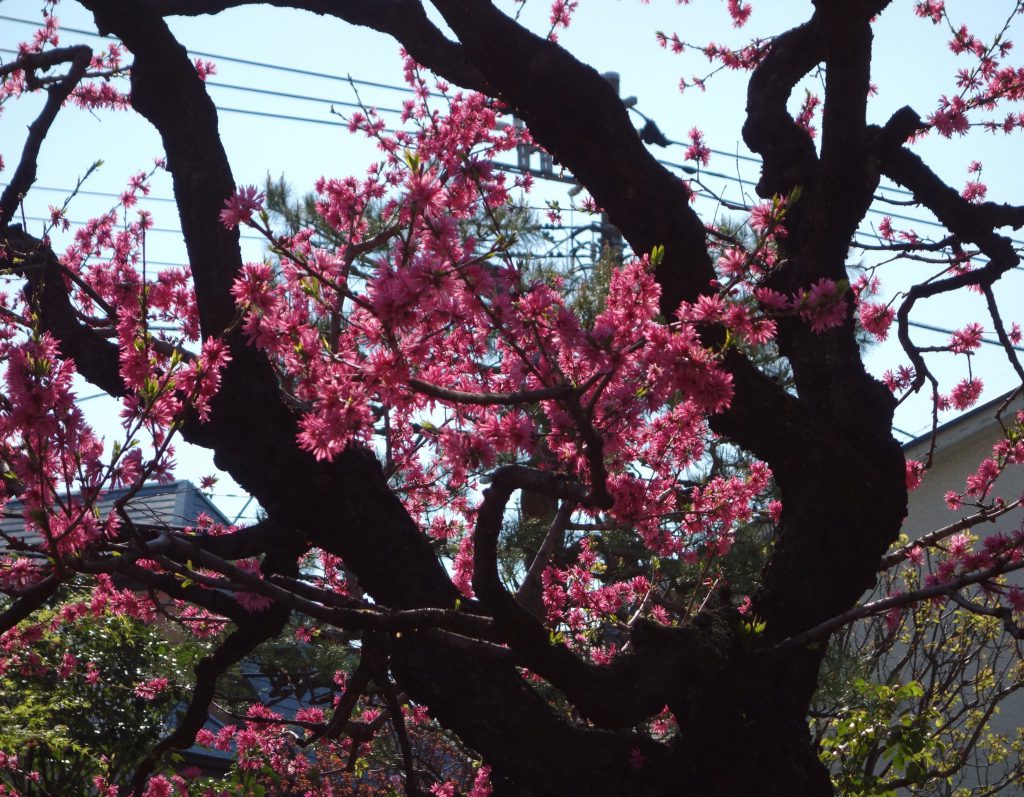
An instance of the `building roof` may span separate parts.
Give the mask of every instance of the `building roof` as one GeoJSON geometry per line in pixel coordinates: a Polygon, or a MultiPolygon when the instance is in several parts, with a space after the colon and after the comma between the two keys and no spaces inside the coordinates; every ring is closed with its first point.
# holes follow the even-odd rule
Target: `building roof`
{"type": "MultiPolygon", "coordinates": [[[[971,436],[981,429],[994,423],[997,410],[1009,400],[1008,412],[1014,412],[1024,409],[1024,393],[1018,388],[975,407],[939,425],[935,431],[942,439],[943,444],[950,445],[971,436]]],[[[903,444],[904,451],[909,453],[921,447],[930,445],[932,430],[926,432],[903,444]]]]}
{"type": "MultiPolygon", "coordinates": [[[[126,509],[132,521],[141,525],[165,525],[173,527],[182,527],[196,524],[201,514],[207,514],[214,522],[226,525],[230,522],[198,488],[186,479],[162,484],[154,482],[143,485],[128,503],[126,509]]],[[[14,500],[6,505],[0,518],[0,531],[5,537],[0,537],[0,552],[6,549],[6,537],[23,539],[26,535],[21,514],[21,502],[14,500]]],[[[115,502],[127,493],[127,488],[106,492],[96,505],[101,514],[105,514],[111,510],[115,502]]]]}

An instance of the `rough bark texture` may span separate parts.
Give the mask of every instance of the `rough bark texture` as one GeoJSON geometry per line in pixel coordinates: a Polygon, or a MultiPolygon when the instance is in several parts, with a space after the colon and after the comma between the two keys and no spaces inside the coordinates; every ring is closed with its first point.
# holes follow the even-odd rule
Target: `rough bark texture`
{"type": "MultiPolygon", "coordinates": [[[[890,433],[894,399],[862,366],[852,321],[821,336],[796,319],[781,323],[778,347],[792,365],[797,395],[789,394],[734,352],[725,359],[737,389],[731,408],[712,420],[715,430],[768,462],[777,478],[785,510],[753,609],[767,628],[757,641],[741,640],[734,610],[712,606],[690,627],[674,631],[639,628],[632,655],[613,667],[599,669],[551,650],[530,616],[503,615],[500,585],[480,596],[520,658],[565,693],[592,725],[572,724],[555,714],[507,659],[484,657],[435,635],[408,633],[393,645],[392,665],[400,686],[496,768],[499,792],[538,795],[831,795],[829,777],[812,749],[805,718],[823,652],[822,642],[776,654],[766,649],[847,609],[873,584],[879,559],[896,536],[906,509],[903,456],[890,433]],[[668,704],[681,722],[681,740],[672,746],[644,740],[629,728],[668,704]],[[639,770],[629,764],[635,746],[647,759],[639,770]]],[[[539,38],[483,0],[433,0],[457,40],[449,40],[429,22],[419,1],[275,0],[274,4],[329,14],[393,34],[420,61],[456,83],[485,91],[507,103],[543,146],[586,186],[636,252],[666,247],[659,272],[665,315],[702,292],[714,276],[703,227],[682,184],[646,151],[615,92],[597,72],[547,40],[539,38]]],[[[868,20],[887,4],[860,0],[819,0],[810,21],[778,38],[750,82],[745,140],[764,160],[762,195],[803,191],[788,220],[789,233],[773,287],[792,291],[822,277],[844,280],[847,248],[883,171],[930,202],[949,227],[1007,261],[993,227],[1015,211],[966,207],[903,147],[903,127],[870,128],[864,119],[872,43],[868,20]],[[791,90],[806,73],[823,62],[828,68],[820,155],[785,109],[791,90]]],[[[376,459],[366,451],[351,449],[327,465],[296,448],[296,412],[282,401],[270,364],[235,333],[230,336],[232,356],[209,423],[188,425],[185,437],[216,452],[216,462],[259,500],[274,523],[249,538],[247,551],[318,546],[341,556],[376,603],[397,608],[453,607],[458,594],[427,542],[388,487],[376,459]]],[[[204,336],[222,333],[236,313],[228,288],[241,265],[237,232],[223,229],[217,214],[235,187],[213,105],[186,54],[164,23],[164,15],[213,13],[242,3],[229,0],[85,0],[101,30],[120,37],[134,55],[131,103],[162,135],[196,285],[204,336]]],[[[45,280],[39,306],[45,323],[87,377],[111,392],[120,393],[115,350],[77,324],[55,279],[45,280]]],[[[12,228],[5,237],[29,248],[12,228]]]]}

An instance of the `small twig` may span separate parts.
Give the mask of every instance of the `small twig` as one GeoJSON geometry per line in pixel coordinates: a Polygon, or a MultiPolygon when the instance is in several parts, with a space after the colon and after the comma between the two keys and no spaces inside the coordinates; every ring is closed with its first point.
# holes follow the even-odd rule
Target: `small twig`
{"type": "Polygon", "coordinates": [[[900,563],[906,559],[909,552],[915,548],[927,548],[952,535],[984,522],[992,522],[997,518],[1021,505],[1021,500],[1017,499],[994,509],[982,509],[980,512],[928,533],[885,555],[880,561],[878,570],[883,571],[900,563]]]}

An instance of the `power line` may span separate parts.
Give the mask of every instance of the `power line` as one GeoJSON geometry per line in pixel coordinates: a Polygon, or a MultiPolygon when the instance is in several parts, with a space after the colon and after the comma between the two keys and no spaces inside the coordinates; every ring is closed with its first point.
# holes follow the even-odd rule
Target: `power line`
{"type": "MultiPolygon", "coordinates": [[[[291,74],[330,80],[351,84],[394,91],[409,94],[415,94],[416,90],[410,87],[360,79],[334,74],[252,60],[238,57],[189,49],[191,55],[227,63],[232,63],[291,74]]],[[[60,30],[108,41],[117,41],[116,37],[102,35],[92,30],[61,26],[60,30]]],[[[0,20],[39,28],[39,22],[22,18],[0,15],[0,20]]],[[[440,96],[434,93],[430,96],[440,96]]]]}
{"type": "MultiPolygon", "coordinates": [[[[950,335],[954,335],[955,331],[948,329],[919,322],[908,321],[908,326],[922,329],[933,332],[950,335]]],[[[980,342],[984,344],[996,346],[1003,348],[1002,342],[996,339],[985,337],[979,337],[980,342]]],[[[1024,346],[1016,345],[1010,343],[1011,348],[1020,352],[1024,352],[1024,346]]]]}
{"type": "MultiPolygon", "coordinates": [[[[274,64],[270,64],[221,54],[189,50],[192,55],[310,77],[329,79],[346,83],[409,93],[415,93],[412,88],[274,64]]],[[[323,103],[355,108],[364,107],[357,103],[247,86],[208,81],[209,86],[281,98],[323,103]]],[[[338,127],[345,127],[344,122],[320,118],[276,113],[267,111],[216,105],[217,109],[222,112],[275,120],[338,127]]],[[[659,159],[662,165],[678,169],[686,174],[700,177],[705,176],[741,184],[746,182],[740,176],[705,170],[698,167],[659,159]]],[[[890,212],[870,207],[867,213],[905,222],[946,230],[941,222],[890,212]]],[[[751,156],[711,148],[711,153],[760,165],[761,159],[751,156]]],[[[61,30],[106,40],[115,38],[84,29],[65,27],[61,30]]],[[[0,20],[38,27],[38,22],[21,18],[0,15],[0,20]]],[[[576,182],[573,178],[533,174],[542,179],[552,179],[562,182],[576,182]]],[[[886,186],[882,190],[902,195],[913,195],[905,189],[886,186]]],[[[503,170],[522,173],[522,170],[507,164],[494,164],[503,170]]],[[[382,107],[377,110],[389,113],[402,113],[399,109],[382,107]]],[[[687,143],[666,138],[669,144],[683,146],[687,143]]],[[[650,122],[650,117],[634,108],[634,112],[650,122]]],[[[749,210],[750,206],[744,203],[732,203],[749,210]]],[[[18,53],[6,48],[0,48],[0,52],[18,53]]],[[[1016,245],[1024,245],[1024,242],[1010,239],[1016,245]]],[[[174,201],[164,199],[155,201],[174,201]]]]}
{"type": "MultiPolygon", "coordinates": [[[[147,233],[152,232],[170,234],[183,235],[182,230],[174,228],[150,227],[146,231],[147,233]]],[[[52,222],[52,218],[40,216],[25,216],[24,218],[28,221],[45,223],[52,222]]],[[[260,236],[240,234],[241,240],[266,241],[264,237],[260,236]]],[[[69,220],[69,224],[82,226],[88,223],[78,220],[69,220]]],[[[150,263],[156,261],[146,261],[150,263]]]]}
{"type": "Polygon", "coordinates": [[[342,122],[325,119],[321,119],[310,117],[305,117],[261,111],[216,105],[216,109],[221,112],[225,112],[258,117],[272,119],[322,125],[326,126],[341,127],[347,126],[342,122]]]}
{"type": "MultiPolygon", "coordinates": [[[[100,191],[37,185],[33,184],[30,190],[57,193],[69,196],[73,194],[103,198],[108,199],[120,199],[121,194],[107,191],[100,191]]],[[[150,195],[146,194],[140,201],[149,202],[174,203],[177,201],[172,197],[165,197],[150,195]]],[[[0,187],[6,188],[10,184],[6,182],[0,182],[0,187]]]]}
{"type": "MultiPolygon", "coordinates": [[[[207,80],[206,84],[211,87],[220,88],[275,97],[311,102],[315,102],[357,109],[361,109],[367,106],[352,102],[298,94],[242,85],[222,83],[218,81],[207,80]]],[[[404,113],[401,109],[373,106],[375,111],[389,113],[404,113]]]]}

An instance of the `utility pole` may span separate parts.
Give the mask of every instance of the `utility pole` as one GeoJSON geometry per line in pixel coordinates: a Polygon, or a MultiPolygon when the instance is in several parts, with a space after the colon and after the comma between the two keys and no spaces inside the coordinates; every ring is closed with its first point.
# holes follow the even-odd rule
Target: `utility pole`
{"type": "MultiPolygon", "coordinates": [[[[608,251],[616,263],[621,264],[624,245],[621,233],[611,222],[606,212],[602,211],[600,222],[600,239],[601,257],[608,251]]],[[[620,83],[620,74],[616,72],[607,72],[602,75],[614,88],[616,94],[621,96],[620,83]]],[[[629,108],[635,105],[638,100],[634,95],[622,100],[625,107],[629,108]]]]}

